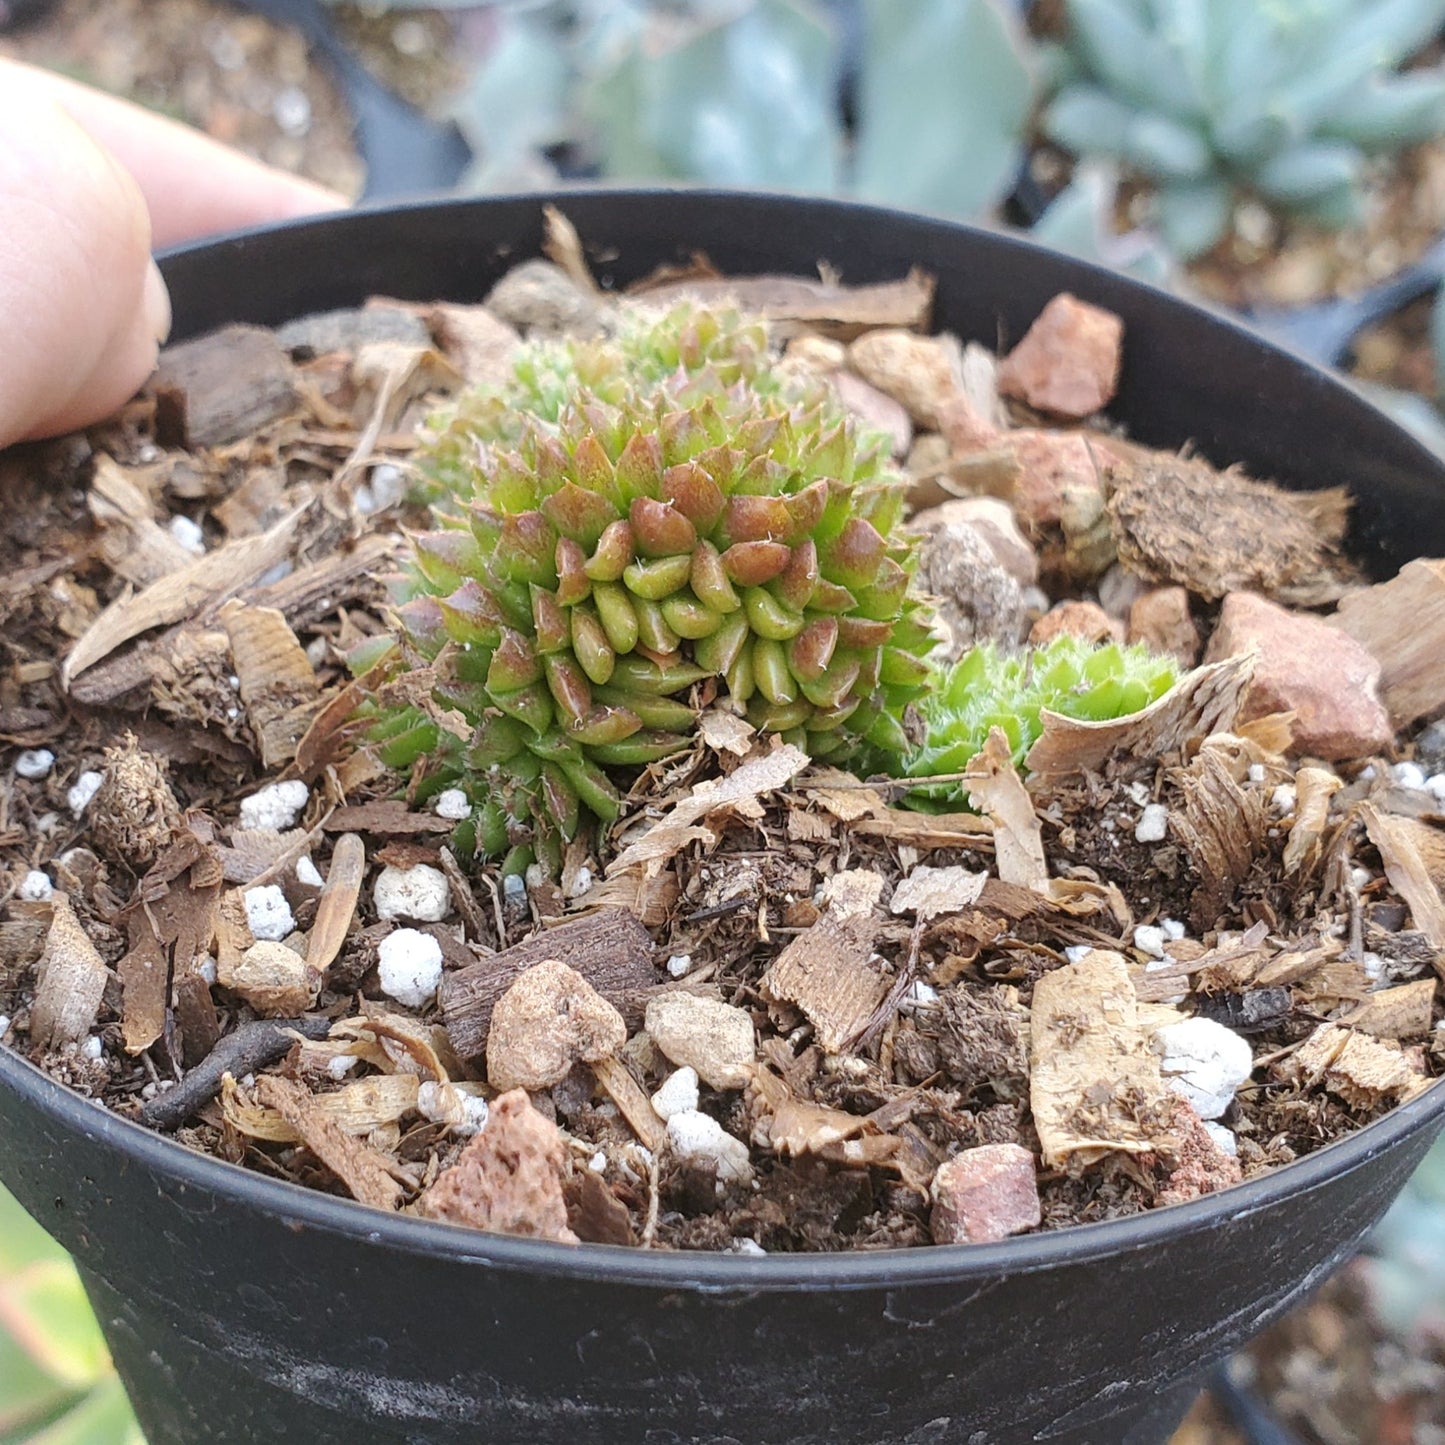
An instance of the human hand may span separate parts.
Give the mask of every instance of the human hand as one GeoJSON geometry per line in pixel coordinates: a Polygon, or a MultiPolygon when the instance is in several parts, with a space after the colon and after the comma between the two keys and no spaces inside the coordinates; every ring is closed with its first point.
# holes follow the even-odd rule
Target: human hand
{"type": "Polygon", "coordinates": [[[147,378],[170,324],[169,298],[149,250],[204,234],[341,207],[343,197],[242,156],[177,123],[53,75],[0,58],[0,449],[12,442],[58,434],[100,419],[124,403],[147,378]]]}

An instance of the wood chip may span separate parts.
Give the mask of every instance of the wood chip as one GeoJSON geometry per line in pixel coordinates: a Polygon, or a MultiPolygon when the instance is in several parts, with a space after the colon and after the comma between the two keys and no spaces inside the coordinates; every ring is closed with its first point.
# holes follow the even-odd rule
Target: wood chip
{"type": "Polygon", "coordinates": [[[1360,805],[1359,814],[1371,841],[1379,851],[1390,883],[1409,906],[1415,928],[1426,936],[1436,952],[1434,963],[1438,972],[1445,976],[1445,905],[1439,884],[1431,875],[1430,858],[1440,856],[1445,840],[1439,831],[1415,820],[1388,816],[1369,801],[1360,805]]]}
{"type": "Polygon", "coordinates": [[[165,577],[136,594],[117,599],[96,618],[65,659],[61,669],[61,684],[69,689],[71,681],[122,644],[155,627],[195,617],[250,584],[288,554],[305,507],[295,509],[266,533],[227,544],[165,577]]]}
{"type": "Polygon", "coordinates": [[[838,922],[843,922],[851,918],[871,916],[881,899],[885,881],[882,875],[870,869],[848,869],[830,876],[821,887],[819,901],[822,909],[838,922]]]}
{"type": "Polygon", "coordinates": [[[366,868],[365,844],[357,834],[348,833],[341,836],[334,845],[326,882],[318,899],[316,913],[307,944],[306,962],[322,977],[340,952],[354,917],[366,868]]]}
{"type": "Polygon", "coordinates": [[[1388,1100],[1405,1101],[1431,1085],[1421,1066],[1394,1044],[1333,1024],[1323,1024],[1291,1055],[1276,1065],[1277,1074],[1303,1088],[1320,1082],[1352,1107],[1363,1109],[1376,1108],[1388,1100]]]}
{"type": "Polygon", "coordinates": [[[433,813],[419,811],[410,807],[402,800],[385,799],[337,808],[326,820],[325,827],[328,832],[375,834],[394,836],[424,833],[442,833],[450,831],[456,824],[433,813]]]}
{"type": "Polygon", "coordinates": [[[402,1200],[402,1189],[393,1176],[391,1162],[347,1131],[370,1133],[360,1126],[366,1117],[374,1117],[380,1125],[383,1113],[397,1106],[396,1091],[416,1088],[416,1080],[400,1076],[380,1076],[347,1086],[340,1092],[350,1099],[366,1098],[367,1105],[329,1105],[311,1094],[301,1085],[276,1075],[261,1075],[252,1090],[257,1103],[275,1112],[295,1133],[298,1139],[341,1181],[356,1200],[382,1209],[395,1210],[402,1200]],[[339,1108],[348,1122],[345,1129],[334,1115],[339,1108]]]}
{"type": "Polygon", "coordinates": [[[1043,730],[1025,759],[1030,773],[1041,785],[1083,772],[1099,772],[1111,756],[1156,758],[1183,751],[1188,743],[1215,733],[1233,731],[1250,678],[1252,663],[1248,658],[1231,658],[1196,669],[1183,677],[1163,696],[1139,712],[1120,719],[1098,722],[1073,719],[1046,710],[1041,714],[1043,730]]]}
{"type": "Polygon", "coordinates": [[[972,872],[958,865],[940,868],[918,865],[895,888],[890,904],[893,914],[913,912],[921,921],[961,911],[977,902],[989,875],[985,872],[972,872]]]}
{"type": "MultiPolygon", "coordinates": [[[[746,1099],[752,1121],[752,1138],[755,1145],[786,1157],[816,1155],[858,1135],[869,1124],[866,1117],[818,1105],[798,1098],[783,1079],[767,1068],[759,1068],[747,1090],[746,1099]]],[[[887,1152],[891,1154],[898,1144],[895,1139],[887,1152]]]]}
{"type": "Polygon", "coordinates": [[[747,757],[753,746],[757,731],[743,719],[733,713],[720,708],[709,708],[698,717],[698,732],[706,746],[713,751],[720,753],[726,752],[738,757],[747,757]]]}
{"type": "Polygon", "coordinates": [[[61,891],[51,897],[51,921],[37,969],[37,987],[31,1012],[30,1037],[34,1047],[60,1049],[81,1043],[95,1024],[108,976],[106,965],[75,915],[68,897],[61,891]]]}
{"type": "Polygon", "coordinates": [[[840,922],[826,915],[796,938],[778,955],[759,983],[760,992],[772,1002],[796,1005],[813,1024],[818,1044],[828,1053],[839,1053],[865,1029],[889,992],[889,982],[872,962],[876,925],[867,917],[840,922]]]}
{"type": "Polygon", "coordinates": [[[320,707],[320,687],[311,664],[281,612],[231,599],[220,608],[219,618],[228,635],[240,695],[261,750],[262,763],[269,768],[279,768],[294,759],[297,746],[320,707]]]}
{"type": "Polygon", "coordinates": [[[1424,979],[1371,993],[1357,1006],[1339,1020],[1341,1024],[1376,1037],[1401,1040],[1422,1037],[1429,1033],[1432,1025],[1434,1002],[1438,984],[1435,979],[1424,979]]]}
{"type": "Polygon", "coordinates": [[[1317,767],[1303,766],[1295,773],[1296,803],[1293,822],[1282,858],[1284,873],[1289,877],[1301,872],[1308,874],[1319,861],[1322,839],[1327,827],[1330,801],[1342,785],[1341,779],[1331,770],[1317,767]]]}
{"type": "Polygon", "coordinates": [[[1406,564],[1394,579],[1344,596],[1332,621],[1362,644],[1383,667],[1378,690],[1396,728],[1402,728],[1420,717],[1432,716],[1445,708],[1445,668],[1440,665],[1445,652],[1445,559],[1416,559],[1406,564]]]}
{"type": "Polygon", "coordinates": [[[1288,605],[1313,606],[1336,600],[1346,588],[1347,571],[1337,556],[1349,516],[1350,498],[1343,488],[1302,494],[1252,480],[1234,468],[1222,472],[1204,461],[1157,453],[1153,459],[1104,466],[1108,509],[1119,560],[1133,573],[1151,582],[1180,585],[1213,602],[1234,591],[1251,591],[1288,605]]]}
{"type": "Polygon", "coordinates": [[[667,1135],[666,1126],[652,1106],[649,1097],[624,1063],[614,1056],[595,1061],[591,1068],[598,1084],[608,1095],[641,1143],[656,1155],[665,1147],[667,1135]]]}
{"type": "Polygon", "coordinates": [[[484,1056],[493,1008],[523,970],[549,959],[563,959],[622,1014],[632,1028],[641,1022],[646,996],[657,982],[651,937],[635,916],[621,909],[610,908],[570,921],[445,977],[437,995],[445,1026],[459,1058],[470,1060],[484,1056]]]}
{"type": "Polygon", "coordinates": [[[230,325],[191,341],[165,348],[149,385],[156,397],[156,434],[162,446],[182,446],[194,449],[221,446],[253,435],[295,408],[294,368],[271,329],[247,325],[230,325]]]}
{"type": "Polygon", "coordinates": [[[1042,843],[1042,830],[1031,799],[1012,760],[1010,745],[1001,728],[991,728],[983,749],[968,764],[960,785],[967,790],[971,803],[985,812],[993,823],[993,840],[998,876],[1002,881],[1041,891],[1048,890],[1048,870],[1042,843]]]}
{"type": "Polygon", "coordinates": [[[816,281],[796,276],[766,275],[721,277],[715,272],[678,280],[670,276],[638,282],[631,290],[663,305],[687,298],[708,306],[734,304],[741,310],[777,323],[807,323],[810,329],[845,341],[873,327],[897,327],[923,331],[928,328],[936,282],[931,275],[915,267],[904,280],[849,287],[827,280],[816,281]]]}
{"type": "Polygon", "coordinates": [[[1172,1097],[1162,1081],[1159,1059],[1148,1043],[1156,1021],[1142,1025],[1126,959],[1120,953],[1095,949],[1078,962],[1045,973],[1034,986],[1030,1032],[1030,1103],[1046,1166],[1057,1168],[1087,1166],[1115,1151],[1135,1153],[1168,1149],[1171,1143],[1172,1097]]]}
{"type": "Polygon", "coordinates": [[[1197,933],[1214,928],[1218,919],[1231,910],[1240,886],[1249,875],[1257,858],[1269,848],[1269,816],[1265,794],[1260,788],[1243,788],[1234,780],[1229,743],[1222,739],[1208,738],[1191,765],[1180,774],[1184,805],[1171,811],[1170,826],[1187,851],[1200,880],[1191,897],[1190,921],[1197,933]]]}
{"type": "Polygon", "coordinates": [[[137,483],[129,469],[122,468],[107,453],[96,453],[93,478],[87,500],[92,515],[101,528],[100,551],[107,565],[119,576],[136,585],[145,586],[195,561],[195,555],[184,547],[154,519],[154,505],[150,492],[137,483]]]}
{"type": "MultiPolygon", "coordinates": [[[[191,828],[187,828],[145,874],[122,914],[128,937],[128,951],[116,967],[122,987],[122,1038],[128,1054],[142,1053],[163,1035],[172,987],[195,974],[202,958],[208,954],[217,929],[223,870],[215,849],[191,828]]],[[[208,1035],[214,1025],[204,1018],[204,1003],[193,987],[189,995],[194,1024],[208,1035]]],[[[205,1037],[196,1037],[185,1046],[189,1054],[201,1049],[205,1037]]]]}

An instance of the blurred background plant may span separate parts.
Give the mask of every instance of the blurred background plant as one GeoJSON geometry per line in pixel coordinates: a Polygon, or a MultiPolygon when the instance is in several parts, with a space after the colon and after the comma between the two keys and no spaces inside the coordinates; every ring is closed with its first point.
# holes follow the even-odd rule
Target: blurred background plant
{"type": "Polygon", "coordinates": [[[0,1445],[144,1445],[73,1265],[7,1192],[0,1190],[0,1445]]]}
{"type": "Polygon", "coordinates": [[[1150,188],[1153,216],[1171,250],[1187,261],[1207,252],[1227,233],[1240,200],[1251,195],[1273,210],[1334,230],[1357,224],[1365,218],[1364,173],[1368,156],[1395,154],[1445,131],[1445,72],[1434,66],[1399,74],[1395,69],[1434,39],[1445,20],[1444,0],[1065,0],[1063,41],[1052,49],[1052,94],[1041,119],[1044,134],[1073,154],[1114,159],[1150,188]]]}

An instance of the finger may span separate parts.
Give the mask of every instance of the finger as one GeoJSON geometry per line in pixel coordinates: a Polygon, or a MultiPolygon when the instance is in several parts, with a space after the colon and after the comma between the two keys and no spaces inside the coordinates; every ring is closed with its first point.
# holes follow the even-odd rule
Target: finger
{"type": "Polygon", "coordinates": [[[345,207],[346,198],[321,186],[274,169],[223,146],[191,128],[62,77],[0,59],[0,94],[25,86],[64,108],[93,138],[113,154],[134,176],[150,208],[155,246],[163,247],[201,235],[345,207]]]}
{"type": "Polygon", "coordinates": [[[158,342],[169,327],[169,305],[149,254],[150,226],[144,199],[129,172],[47,97],[0,77],[0,313],[0,447],[16,440],[53,434],[97,420],[125,402],[154,367],[158,342]]]}

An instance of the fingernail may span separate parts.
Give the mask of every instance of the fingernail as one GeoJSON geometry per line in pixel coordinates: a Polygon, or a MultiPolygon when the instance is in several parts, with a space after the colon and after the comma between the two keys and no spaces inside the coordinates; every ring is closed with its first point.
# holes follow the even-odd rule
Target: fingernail
{"type": "Polygon", "coordinates": [[[150,331],[158,345],[164,344],[170,333],[172,322],[172,310],[168,291],[156,262],[152,258],[149,262],[143,290],[143,309],[150,331]]]}

